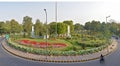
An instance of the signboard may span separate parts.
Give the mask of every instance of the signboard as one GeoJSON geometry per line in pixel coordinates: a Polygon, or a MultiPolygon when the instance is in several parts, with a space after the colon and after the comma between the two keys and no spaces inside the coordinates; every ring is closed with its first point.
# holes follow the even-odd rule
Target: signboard
{"type": "Polygon", "coordinates": [[[5,37],[8,41],[9,38],[9,34],[6,34],[5,37]]]}

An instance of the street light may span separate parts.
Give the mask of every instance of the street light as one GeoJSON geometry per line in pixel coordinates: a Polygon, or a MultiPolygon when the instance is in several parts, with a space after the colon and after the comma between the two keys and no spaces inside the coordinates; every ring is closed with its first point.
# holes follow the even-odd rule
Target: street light
{"type": "Polygon", "coordinates": [[[111,17],[109,16],[111,15],[107,16],[106,17],[106,24],[107,22],[107,18],[111,17]]]}
{"type": "Polygon", "coordinates": [[[56,27],[56,39],[57,37],[57,2],[55,2],[55,15],[56,27]]]}
{"type": "MultiPolygon", "coordinates": [[[[44,9],[46,16],[46,54],[47,52],[47,32],[48,34],[47,25],[47,13],[46,9],[44,9]]],[[[46,61],[47,59],[47,54],[46,56],[46,61]]]]}
{"type": "MultiPolygon", "coordinates": [[[[107,18],[111,17],[109,16],[111,15],[107,16],[106,17],[106,24],[107,22],[107,18]]],[[[108,45],[107,52],[109,52],[109,47],[108,45]]]]}

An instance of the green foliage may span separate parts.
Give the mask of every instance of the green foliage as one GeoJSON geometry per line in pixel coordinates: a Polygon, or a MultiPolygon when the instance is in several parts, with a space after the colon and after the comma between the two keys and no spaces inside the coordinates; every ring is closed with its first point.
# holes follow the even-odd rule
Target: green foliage
{"type": "Polygon", "coordinates": [[[0,32],[1,34],[5,32],[6,32],[5,25],[5,23],[4,22],[0,22],[0,32]]]}
{"type": "Polygon", "coordinates": [[[67,25],[63,23],[57,23],[57,33],[60,34],[65,34],[67,31],[67,27],[66,29],[67,25]]]}
{"type": "Polygon", "coordinates": [[[42,21],[41,23],[39,19],[37,19],[35,25],[34,23],[34,27],[35,35],[38,36],[43,36],[45,33],[45,29],[43,23],[42,25],[42,21]]]}
{"type": "Polygon", "coordinates": [[[13,19],[10,21],[11,33],[20,33],[22,31],[22,27],[18,22],[13,19]]]}
{"type": "MultiPolygon", "coordinates": [[[[25,16],[23,19],[23,27],[24,33],[29,33],[28,34],[28,36],[30,36],[32,29],[32,24],[33,26],[32,22],[32,18],[28,16],[25,16]]],[[[24,35],[25,38],[25,34],[24,35]]]]}
{"type": "Polygon", "coordinates": [[[98,31],[96,32],[100,31],[101,25],[102,24],[98,21],[94,21],[94,20],[91,22],[86,22],[85,25],[85,29],[94,31],[98,31]]]}
{"type": "MultiPolygon", "coordinates": [[[[99,51],[107,47],[107,45],[105,45],[95,48],[83,50],[73,51],[75,50],[65,51],[51,50],[47,50],[34,48],[25,46],[11,42],[7,43],[10,44],[8,45],[18,50],[20,50],[24,52],[27,52],[36,54],[45,55],[50,55],[61,56],[65,55],[63,56],[74,55],[82,55],[94,53],[99,51]]],[[[73,49],[74,49],[74,48],[73,47],[73,49]]]]}
{"type": "Polygon", "coordinates": [[[97,47],[107,44],[106,41],[100,40],[92,40],[88,41],[77,41],[77,44],[83,47],[97,47]]]}
{"type": "Polygon", "coordinates": [[[50,29],[49,27],[50,35],[54,34],[55,35],[56,34],[56,30],[58,30],[57,27],[57,26],[56,22],[51,22],[49,25],[50,29]]]}
{"type": "Polygon", "coordinates": [[[83,25],[81,25],[78,23],[77,22],[74,26],[74,31],[78,33],[79,32],[83,30],[84,30],[84,29],[83,25]]]}
{"type": "MultiPolygon", "coordinates": [[[[43,36],[47,30],[46,29],[46,28],[49,29],[48,34],[50,34],[50,36],[52,36],[56,35],[56,29],[59,37],[60,36],[62,35],[62,36],[66,35],[67,31],[67,27],[69,24],[72,37],[64,37],[65,40],[63,41],[67,41],[65,43],[71,44],[73,45],[69,46],[61,51],[57,50],[49,50],[45,51],[44,49],[40,49],[36,48],[23,46],[18,44],[10,43],[9,45],[15,48],[25,52],[29,52],[37,54],[49,55],[47,54],[54,55],[66,55],[87,54],[97,52],[103,49],[108,45],[106,44],[110,44],[108,40],[113,34],[118,35],[120,36],[120,24],[118,23],[113,22],[109,23],[104,23],[106,22],[101,23],[100,21],[96,21],[94,20],[90,22],[86,22],[85,25],[81,25],[78,23],[77,22],[74,26],[73,23],[73,21],[71,20],[64,21],[60,23],[54,22],[51,23],[47,25],[46,24],[42,24],[39,19],[37,19],[35,24],[34,25],[35,35],[38,36],[43,36]]],[[[1,20],[0,25],[0,33],[11,33],[12,40],[20,38],[21,36],[19,33],[23,31],[24,31],[24,35],[27,35],[27,33],[29,38],[30,36],[33,24],[32,23],[32,18],[28,16],[24,16],[26,17],[23,17],[23,22],[24,23],[20,24],[14,19],[13,19],[10,21],[2,22],[1,20]],[[20,35],[13,35],[15,34],[19,34],[20,35]]],[[[53,41],[60,42],[56,40],[58,39],[54,40],[47,40],[51,42],[53,41]]]]}
{"type": "Polygon", "coordinates": [[[67,20],[62,22],[70,26],[70,33],[72,34],[74,32],[74,28],[73,21],[71,20],[67,20]]]}
{"type": "Polygon", "coordinates": [[[10,20],[12,21],[0,22],[0,33],[20,33],[22,30],[22,25],[18,23],[15,19],[10,20]]]}
{"type": "MultiPolygon", "coordinates": [[[[17,43],[11,42],[9,42],[9,45],[14,48],[20,50],[24,52],[35,53],[33,54],[47,55],[54,55],[59,56],[66,55],[64,56],[73,55],[82,55],[94,53],[99,51],[107,47],[111,42],[110,40],[98,40],[100,39],[93,40],[83,41],[79,41],[79,39],[77,40],[73,40],[69,39],[69,42],[73,43],[72,44],[72,46],[68,46],[68,47],[62,50],[58,50],[52,49],[52,51],[49,47],[46,51],[46,49],[36,48],[29,46],[22,45],[17,43]]],[[[80,34],[79,37],[81,36],[80,34]]]]}

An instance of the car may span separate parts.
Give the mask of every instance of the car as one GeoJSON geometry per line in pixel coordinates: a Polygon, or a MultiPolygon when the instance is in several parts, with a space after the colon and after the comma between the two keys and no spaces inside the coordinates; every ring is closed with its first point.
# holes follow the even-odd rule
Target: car
{"type": "Polygon", "coordinates": [[[114,38],[118,40],[118,37],[116,37],[114,38]]]}

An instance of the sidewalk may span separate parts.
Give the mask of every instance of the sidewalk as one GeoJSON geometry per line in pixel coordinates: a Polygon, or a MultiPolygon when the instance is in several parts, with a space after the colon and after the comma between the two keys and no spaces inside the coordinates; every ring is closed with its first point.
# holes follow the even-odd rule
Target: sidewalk
{"type": "Polygon", "coordinates": [[[72,56],[49,56],[39,55],[28,53],[23,52],[10,47],[11,46],[8,46],[4,40],[2,43],[2,45],[4,49],[13,54],[20,57],[33,60],[47,62],[82,62],[92,60],[99,58],[102,53],[104,56],[109,54],[115,50],[116,50],[117,46],[117,41],[115,40],[113,40],[112,44],[103,50],[95,53],[86,55],[72,56]]]}

